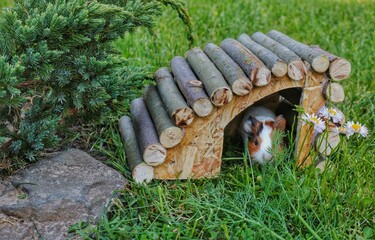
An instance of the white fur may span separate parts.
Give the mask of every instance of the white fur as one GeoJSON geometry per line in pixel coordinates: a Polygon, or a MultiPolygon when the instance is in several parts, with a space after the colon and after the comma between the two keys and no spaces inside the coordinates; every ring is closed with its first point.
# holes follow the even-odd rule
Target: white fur
{"type": "MultiPolygon", "coordinates": [[[[252,157],[254,161],[257,161],[258,163],[263,164],[267,161],[271,159],[273,155],[270,153],[272,149],[272,143],[271,134],[273,130],[271,127],[264,124],[264,120],[263,122],[262,120],[263,128],[260,134],[260,138],[262,139],[262,144],[261,142],[260,150],[254,154],[253,155],[252,157]]],[[[259,121],[261,120],[257,118],[258,122],[259,121]]]]}
{"type": "Polygon", "coordinates": [[[274,118],[267,116],[255,116],[255,118],[259,121],[263,123],[266,121],[275,121],[275,118],[274,118]]]}
{"type": "MultiPolygon", "coordinates": [[[[251,107],[247,109],[245,113],[242,121],[241,124],[242,130],[245,126],[246,128],[246,122],[249,118],[250,115],[254,117],[259,121],[260,121],[264,123],[266,121],[275,121],[276,116],[275,115],[272,111],[264,107],[256,106],[255,107],[251,107]]],[[[242,131],[241,130],[241,134],[244,141],[247,139],[247,134],[242,131]]]]}
{"type": "Polygon", "coordinates": [[[268,118],[272,120],[275,120],[276,116],[274,112],[273,112],[269,109],[264,107],[258,106],[254,106],[256,107],[250,107],[250,108],[246,110],[245,115],[244,117],[248,118],[249,115],[256,117],[259,121],[263,121],[259,119],[261,118],[268,118]]]}
{"type": "MultiPolygon", "coordinates": [[[[263,164],[267,161],[269,161],[272,157],[273,156],[271,152],[272,148],[272,143],[271,134],[273,130],[271,127],[264,124],[265,121],[275,121],[276,117],[276,116],[272,111],[267,108],[259,106],[255,106],[257,107],[252,107],[247,110],[244,116],[244,120],[241,126],[245,126],[245,123],[247,119],[248,119],[250,115],[254,117],[263,124],[263,128],[260,134],[260,138],[262,139],[262,143],[260,148],[258,152],[252,154],[252,160],[257,162],[261,164],[263,164]]],[[[245,133],[241,133],[243,134],[242,136],[244,140],[247,139],[247,135],[245,133]]]]}

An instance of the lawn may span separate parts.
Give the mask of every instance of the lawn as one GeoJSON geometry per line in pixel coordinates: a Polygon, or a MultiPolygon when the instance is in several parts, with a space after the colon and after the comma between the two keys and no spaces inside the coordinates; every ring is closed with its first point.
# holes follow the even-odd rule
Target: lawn
{"type": "MultiPolygon", "coordinates": [[[[106,214],[95,227],[80,222],[71,228],[84,238],[103,239],[375,239],[375,233],[375,168],[374,159],[375,140],[373,132],[375,124],[374,112],[375,92],[375,4],[372,0],[365,1],[343,0],[327,1],[269,0],[265,1],[245,0],[229,1],[187,0],[187,8],[193,24],[194,46],[204,47],[209,41],[218,44],[225,38],[236,38],[242,33],[265,32],[276,29],[304,43],[320,45],[324,49],[351,61],[353,70],[350,78],[341,82],[345,89],[346,97],[345,102],[335,105],[344,112],[347,118],[365,124],[371,132],[366,139],[354,137],[348,140],[344,138],[338,149],[328,158],[329,166],[325,172],[321,173],[312,167],[302,170],[296,169],[292,148],[276,155],[274,163],[261,168],[247,164],[249,159],[240,152],[225,149],[221,174],[215,179],[164,181],[155,180],[146,185],[130,184],[127,189],[118,192],[120,198],[114,201],[106,214]]],[[[115,43],[124,56],[138,66],[148,65],[154,70],[167,65],[174,56],[183,55],[190,48],[185,27],[172,10],[167,10],[157,21],[152,34],[148,31],[140,30],[126,36],[115,43]]],[[[126,166],[126,159],[115,119],[107,128],[103,138],[98,139],[91,148],[106,155],[111,165],[130,179],[129,171],[126,166]]],[[[8,1],[1,1],[0,7],[6,6],[8,1]]]]}
{"type": "Polygon", "coordinates": [[[1,0],[0,3],[0,8],[2,8],[7,7],[12,5],[13,1],[11,0],[1,0]]]}
{"type": "MultiPolygon", "coordinates": [[[[121,197],[102,219],[96,228],[87,228],[79,232],[84,236],[99,239],[252,239],[373,239],[375,235],[374,221],[375,211],[374,175],[375,171],[374,157],[374,99],[375,29],[374,20],[375,4],[370,1],[299,1],[295,0],[241,1],[191,1],[186,2],[193,26],[195,41],[194,46],[204,47],[209,41],[218,44],[227,37],[236,38],[240,33],[267,32],[274,28],[304,43],[315,44],[351,61],[353,70],[350,78],[342,82],[346,95],[345,102],[337,105],[345,114],[347,118],[364,123],[371,132],[367,139],[353,138],[342,143],[337,151],[327,160],[330,164],[329,170],[320,174],[313,167],[300,171],[294,167],[294,158],[290,150],[276,157],[275,163],[262,168],[248,166],[247,158],[241,153],[233,154],[227,149],[223,161],[222,172],[218,178],[213,179],[178,181],[155,181],[147,185],[132,184],[128,189],[119,192],[121,197]]],[[[134,61],[139,66],[150,65],[155,69],[169,65],[169,61],[175,56],[184,54],[189,48],[185,28],[174,12],[168,10],[157,22],[153,35],[146,31],[139,31],[118,41],[117,46],[125,57],[134,61]]],[[[108,130],[108,138],[97,141],[94,147],[107,153],[116,168],[129,175],[123,164],[126,160],[117,130],[115,125],[108,130]]]]}

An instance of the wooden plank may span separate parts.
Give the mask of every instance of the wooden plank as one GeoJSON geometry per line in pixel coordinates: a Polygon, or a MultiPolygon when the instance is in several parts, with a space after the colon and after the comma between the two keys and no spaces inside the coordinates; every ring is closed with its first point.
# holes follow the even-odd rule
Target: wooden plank
{"type": "MultiPolygon", "coordinates": [[[[233,100],[225,106],[221,108],[217,108],[212,114],[204,118],[198,118],[190,125],[185,128],[185,135],[180,144],[173,148],[168,149],[166,159],[164,163],[158,166],[154,167],[155,174],[155,178],[160,179],[178,179],[197,178],[214,177],[220,172],[222,152],[223,148],[224,130],[227,124],[245,109],[259,100],[281,90],[290,88],[303,87],[305,83],[304,81],[294,81],[287,77],[281,77],[276,81],[272,81],[267,85],[263,87],[253,88],[250,94],[243,96],[233,96],[233,100]]],[[[311,82],[319,82],[319,79],[315,79],[311,82]]],[[[320,91],[318,95],[322,95],[320,91]]]]}
{"type": "MultiPolygon", "coordinates": [[[[328,78],[323,74],[313,73],[309,71],[303,88],[301,97],[300,106],[303,107],[305,113],[311,114],[314,113],[316,114],[321,107],[325,104],[325,99],[322,93],[322,83],[328,78]]],[[[296,151],[297,165],[302,167],[310,165],[314,161],[313,157],[310,153],[313,146],[314,134],[314,129],[309,125],[299,120],[297,124],[296,151]]]]}

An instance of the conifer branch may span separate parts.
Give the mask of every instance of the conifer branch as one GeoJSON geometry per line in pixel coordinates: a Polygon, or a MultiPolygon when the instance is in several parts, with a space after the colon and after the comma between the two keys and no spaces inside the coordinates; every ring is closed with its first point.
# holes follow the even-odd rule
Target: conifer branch
{"type": "Polygon", "coordinates": [[[172,7],[172,9],[176,10],[178,13],[179,17],[186,26],[187,32],[187,37],[189,41],[190,46],[191,48],[194,44],[194,40],[192,26],[191,22],[190,17],[185,6],[184,2],[179,0],[157,0],[163,3],[164,5],[172,7]]]}
{"type": "Polygon", "coordinates": [[[15,0],[14,6],[3,11],[0,18],[0,130],[7,128],[5,122],[11,122],[16,131],[12,133],[0,131],[1,150],[0,157],[10,163],[36,160],[43,149],[58,146],[62,132],[61,125],[70,126],[84,121],[93,123],[97,125],[107,121],[115,115],[124,115],[124,107],[129,105],[130,100],[139,96],[141,87],[147,83],[152,76],[147,68],[135,68],[118,54],[112,42],[139,27],[152,28],[155,24],[154,18],[161,15],[163,4],[177,11],[188,30],[188,37],[192,44],[190,19],[181,0],[56,0],[15,0]],[[39,96],[30,104],[26,99],[31,96],[39,96]],[[13,139],[10,143],[3,144],[9,139],[13,139]]]}

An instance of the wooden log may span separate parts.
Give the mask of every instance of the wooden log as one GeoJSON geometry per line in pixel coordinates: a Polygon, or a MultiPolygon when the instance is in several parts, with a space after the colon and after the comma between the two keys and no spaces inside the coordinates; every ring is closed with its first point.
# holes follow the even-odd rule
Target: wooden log
{"type": "Polygon", "coordinates": [[[327,161],[325,160],[323,160],[321,161],[314,167],[320,170],[320,172],[324,172],[325,168],[326,170],[327,161]]]}
{"type": "Polygon", "coordinates": [[[179,88],[185,97],[188,103],[193,109],[196,114],[200,117],[204,117],[209,115],[213,111],[213,106],[204,89],[203,90],[202,82],[198,80],[188,63],[183,57],[177,56],[172,59],[171,64],[172,71],[174,75],[176,81],[179,88]]]}
{"type": "Polygon", "coordinates": [[[150,115],[144,102],[142,98],[138,98],[133,100],[131,104],[130,109],[132,120],[137,137],[139,147],[144,161],[148,164],[152,166],[156,166],[162,164],[166,157],[166,149],[160,144],[158,135],[150,115]]]}
{"type": "Polygon", "coordinates": [[[305,65],[301,58],[288,48],[264,34],[260,32],[255,32],[251,37],[254,41],[268,49],[274,53],[284,61],[288,64],[287,75],[292,79],[298,81],[304,79],[306,76],[307,70],[305,65]]]}
{"type": "Polygon", "coordinates": [[[324,132],[318,135],[315,142],[315,147],[317,151],[321,154],[325,156],[329,156],[332,152],[338,145],[340,142],[340,138],[339,133],[338,133],[331,131],[327,131],[329,132],[324,132]]]}
{"type": "Polygon", "coordinates": [[[251,91],[252,87],[251,81],[249,79],[243,71],[234,60],[219,47],[212,43],[208,43],[205,48],[204,51],[211,60],[216,66],[220,70],[224,77],[230,85],[233,91],[236,95],[243,96],[247,94],[251,91]]]}
{"type": "Polygon", "coordinates": [[[254,86],[265,86],[270,82],[271,78],[271,71],[265,66],[261,60],[257,58],[254,54],[239,42],[234,39],[229,38],[222,41],[220,45],[221,48],[240,66],[248,77],[249,77],[251,81],[254,86]]]}
{"type": "Polygon", "coordinates": [[[259,44],[255,42],[246,34],[241,34],[238,39],[239,43],[240,42],[253,53],[261,60],[262,60],[268,69],[270,69],[274,76],[279,77],[285,76],[287,74],[288,68],[287,64],[283,61],[275,54],[271,51],[259,44]]]}
{"type": "Polygon", "coordinates": [[[126,154],[126,159],[133,178],[135,182],[140,183],[145,181],[148,182],[152,180],[154,176],[154,168],[146,164],[142,159],[141,153],[137,142],[137,138],[135,133],[131,119],[127,116],[122,116],[119,121],[119,128],[121,137],[124,145],[124,149],[126,154]]]}
{"type": "Polygon", "coordinates": [[[159,69],[154,73],[154,77],[157,83],[158,91],[166,109],[170,117],[175,125],[181,127],[185,127],[189,125],[193,122],[194,118],[194,114],[193,110],[189,107],[185,101],[174,80],[172,75],[169,70],[165,67],[159,69]]]}
{"type": "Polygon", "coordinates": [[[220,107],[228,103],[232,100],[233,95],[231,90],[220,71],[216,67],[211,61],[205,53],[199,48],[191,48],[185,55],[187,60],[195,73],[203,84],[205,89],[210,97],[212,103],[216,106],[220,107]]]}
{"type": "Polygon", "coordinates": [[[329,65],[329,60],[327,56],[313,49],[308,46],[293,39],[282,33],[275,30],[271,30],[267,35],[275,40],[279,42],[293,51],[303,59],[303,60],[307,61],[316,72],[321,73],[325,72],[328,69],[329,65]]]}
{"type": "Polygon", "coordinates": [[[340,81],[344,79],[348,78],[351,72],[351,63],[347,60],[336,56],[322,49],[319,46],[315,45],[310,46],[310,47],[319,52],[326,55],[328,58],[330,62],[328,73],[332,80],[336,81],[340,81]]]}
{"type": "Polygon", "coordinates": [[[164,106],[157,90],[156,86],[148,85],[150,86],[145,87],[143,94],[143,98],[145,102],[149,112],[152,118],[156,129],[159,136],[159,140],[162,145],[166,148],[171,148],[177,145],[181,140],[183,136],[183,132],[181,128],[175,126],[168,115],[167,111],[164,108],[164,106]]]}
{"type": "Polygon", "coordinates": [[[343,87],[341,84],[334,82],[327,81],[323,83],[323,85],[322,92],[325,98],[330,101],[330,102],[335,103],[343,102],[345,95],[343,87]]]}

